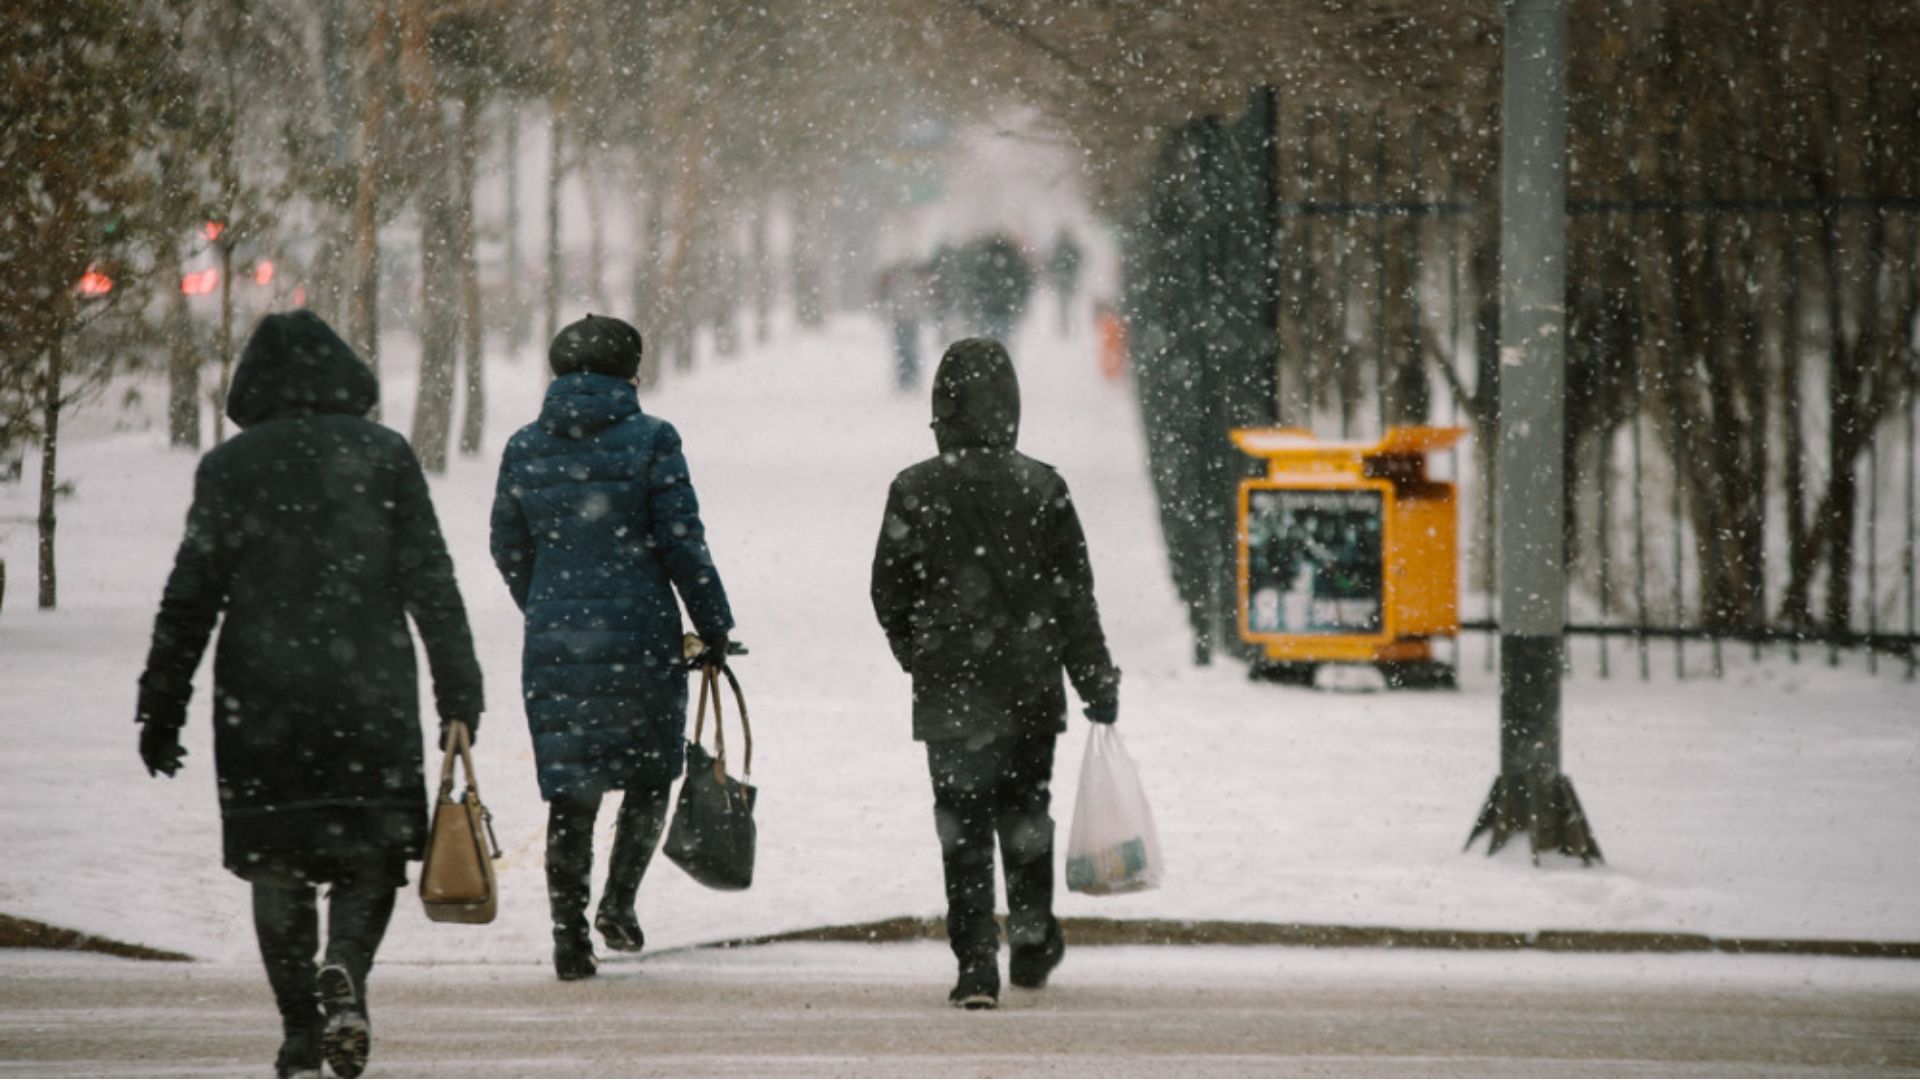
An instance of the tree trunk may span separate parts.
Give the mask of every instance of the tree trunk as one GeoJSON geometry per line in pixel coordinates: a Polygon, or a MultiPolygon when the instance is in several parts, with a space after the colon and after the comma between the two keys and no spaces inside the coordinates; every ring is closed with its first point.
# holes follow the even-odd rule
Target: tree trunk
{"type": "Polygon", "coordinates": [[[736,356],[739,347],[738,320],[740,301],[740,260],[734,245],[734,228],[722,226],[710,229],[712,276],[705,286],[716,355],[724,357],[736,356]]]}
{"type": "Polygon", "coordinates": [[[1836,215],[1831,210],[1824,215],[1822,241],[1826,269],[1829,331],[1828,450],[1829,482],[1821,524],[1828,557],[1827,628],[1830,633],[1844,633],[1851,624],[1851,581],[1853,565],[1853,537],[1858,488],[1850,446],[1859,423],[1858,376],[1845,337],[1843,289],[1836,215]]]}
{"type": "Polygon", "coordinates": [[[659,382],[671,349],[666,323],[669,316],[669,307],[662,288],[665,259],[664,233],[665,227],[665,200],[662,192],[656,189],[647,200],[645,211],[645,237],[636,255],[638,262],[636,287],[641,290],[636,310],[646,322],[644,331],[650,343],[644,350],[638,379],[642,388],[650,388],[659,382]]]}
{"type": "MultiPolygon", "coordinates": [[[[1748,221],[1744,228],[1741,247],[1739,290],[1744,297],[1740,317],[1740,370],[1746,386],[1748,496],[1743,509],[1741,560],[1750,577],[1742,597],[1741,617],[1746,628],[1759,629],[1766,624],[1766,581],[1767,575],[1766,532],[1770,404],[1761,347],[1760,316],[1758,294],[1759,262],[1756,224],[1748,221]]],[[[1758,193],[1749,169],[1745,184],[1750,197],[1758,193]]]]}
{"type": "Polygon", "coordinates": [[[197,449],[201,446],[199,396],[200,358],[197,352],[192,317],[186,297],[179,287],[170,290],[165,319],[169,380],[168,413],[170,446],[197,449]]]}
{"type": "Polygon", "coordinates": [[[422,230],[422,329],[420,337],[420,373],[410,440],[424,470],[443,474],[447,462],[460,335],[459,298],[459,271],[452,209],[444,204],[428,209],[422,230]]]}
{"type": "Polygon", "coordinates": [[[550,109],[546,195],[546,259],[544,320],[545,340],[549,342],[558,334],[563,270],[562,259],[560,194],[565,172],[564,145],[568,116],[568,103],[565,83],[570,51],[565,3],[554,3],[550,25],[550,65],[561,81],[549,95],[550,109]]]}
{"type": "Polygon", "coordinates": [[[1474,572],[1489,599],[1495,590],[1497,559],[1494,542],[1498,486],[1497,450],[1498,444],[1500,277],[1497,213],[1477,216],[1470,230],[1469,282],[1475,301],[1473,315],[1475,384],[1465,404],[1474,428],[1474,462],[1477,504],[1473,509],[1473,532],[1480,540],[1474,547],[1474,572]]]}
{"type": "Polygon", "coordinates": [[[680,149],[675,197],[674,245],[664,268],[663,289],[675,366],[678,370],[692,370],[695,361],[694,332],[701,321],[695,307],[703,298],[699,288],[692,283],[698,268],[699,247],[708,239],[703,234],[706,215],[702,212],[700,194],[706,162],[707,140],[719,96],[711,96],[689,126],[680,149]]]}
{"type": "MultiPolygon", "coordinates": [[[[350,275],[351,301],[349,340],[379,379],[380,367],[378,351],[380,274],[378,242],[378,215],[380,190],[390,15],[388,0],[375,0],[368,40],[367,62],[363,72],[362,98],[366,103],[361,125],[359,167],[356,184],[352,261],[350,275]]],[[[381,409],[376,401],[371,417],[378,421],[381,409]]]]}
{"type": "Polygon", "coordinates": [[[412,430],[412,446],[423,468],[436,474],[446,471],[459,343],[459,231],[449,145],[436,77],[428,47],[428,16],[425,0],[403,0],[400,21],[400,41],[403,84],[414,127],[425,136],[422,188],[422,322],[419,379],[412,430]]]}
{"type": "Polygon", "coordinates": [[[767,236],[769,212],[767,201],[762,199],[751,222],[750,283],[753,308],[755,341],[765,343],[770,337],[773,282],[767,236]]]}
{"type": "Polygon", "coordinates": [[[558,332],[563,273],[561,234],[561,186],[564,180],[564,167],[562,148],[564,114],[561,103],[556,97],[551,112],[546,197],[546,238],[543,322],[545,340],[551,342],[558,332]]]}
{"type": "Polygon", "coordinates": [[[803,180],[794,193],[792,212],[792,237],[789,258],[797,322],[803,327],[814,328],[824,324],[825,313],[820,249],[824,244],[822,213],[815,183],[803,180]]]}
{"type": "Polygon", "coordinates": [[[506,328],[510,345],[516,350],[525,345],[529,337],[528,308],[521,285],[524,279],[523,255],[521,250],[520,163],[520,110],[518,104],[508,101],[505,134],[506,231],[505,242],[506,328]]]}
{"type": "Polygon", "coordinates": [[[232,292],[233,244],[227,241],[232,226],[228,221],[219,246],[221,265],[221,283],[219,362],[219,380],[213,400],[215,432],[214,440],[217,445],[225,441],[225,408],[233,371],[233,315],[232,292]]]}
{"type": "Polygon", "coordinates": [[[588,278],[586,293],[592,312],[604,313],[608,306],[604,285],[605,279],[604,206],[602,182],[595,161],[590,159],[581,163],[580,172],[588,222],[594,225],[589,231],[588,278]]]}
{"type": "Polygon", "coordinates": [[[651,200],[647,193],[647,185],[636,172],[634,181],[629,186],[629,211],[632,230],[630,238],[629,311],[647,342],[643,354],[641,379],[647,381],[646,368],[655,344],[652,340],[654,329],[650,311],[650,295],[652,287],[653,261],[650,256],[651,246],[649,217],[651,200]]]}
{"type": "Polygon", "coordinates": [[[55,553],[58,442],[63,378],[63,347],[60,330],[56,329],[49,342],[47,357],[47,373],[43,403],[41,483],[38,519],[38,608],[52,611],[57,605],[57,578],[55,553]]]}
{"type": "Polygon", "coordinates": [[[459,446],[462,454],[470,457],[479,454],[484,433],[486,407],[483,357],[484,331],[475,237],[475,206],[478,93],[470,86],[463,97],[457,143],[457,239],[461,293],[461,318],[464,329],[464,377],[465,405],[459,446]]]}

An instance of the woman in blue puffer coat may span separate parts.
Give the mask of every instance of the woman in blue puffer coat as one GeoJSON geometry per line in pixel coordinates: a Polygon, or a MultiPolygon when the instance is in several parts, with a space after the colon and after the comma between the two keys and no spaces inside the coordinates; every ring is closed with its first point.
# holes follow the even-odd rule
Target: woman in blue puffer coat
{"type": "Polygon", "coordinates": [[[687,686],[678,595],[708,651],[724,656],[733,617],[709,550],[679,435],[670,423],[641,411],[634,382],[644,346],[639,331],[619,319],[590,315],[564,328],[550,346],[551,382],[539,419],[511,436],[503,455],[491,520],[491,553],[525,619],[523,688],[542,797],[549,803],[546,867],[558,975],[563,981],[588,977],[597,970],[585,915],[591,889],[592,835],[600,800],[610,790],[624,790],[606,882],[594,922],[609,950],[637,952],[645,942],[635,912],[636,893],[667,818],[671,784],[683,771],[687,686]]]}

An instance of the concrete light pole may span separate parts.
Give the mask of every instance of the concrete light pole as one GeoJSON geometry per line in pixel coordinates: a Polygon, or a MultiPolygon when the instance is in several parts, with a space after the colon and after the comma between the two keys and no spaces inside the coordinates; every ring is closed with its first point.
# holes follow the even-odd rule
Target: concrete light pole
{"type": "Polygon", "coordinates": [[[1500,577],[1501,767],[1467,844],[1490,830],[1489,854],[1499,850],[1515,832],[1528,832],[1535,861],[1542,851],[1558,851],[1590,863],[1601,856],[1570,781],[1560,770],[1560,723],[1565,614],[1563,502],[1567,126],[1567,0],[1506,0],[1503,81],[1497,563],[1500,577]]]}

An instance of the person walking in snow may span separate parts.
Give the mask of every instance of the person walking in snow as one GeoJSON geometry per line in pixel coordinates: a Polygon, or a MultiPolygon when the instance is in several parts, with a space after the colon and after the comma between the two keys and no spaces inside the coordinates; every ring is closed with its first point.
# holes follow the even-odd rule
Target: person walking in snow
{"type": "Polygon", "coordinates": [[[1018,383],[1008,351],[996,340],[972,337],[950,345],[938,367],[931,397],[937,455],[901,471],[892,482],[872,566],[871,603],[896,659],[913,683],[912,735],[925,744],[946,887],[948,935],[960,972],[949,1002],[968,1009],[994,1008],[1000,991],[994,872],[996,836],[1006,883],[1011,982],[1039,989],[1062,957],[1066,943],[1052,911],[1054,880],[1050,785],[1057,735],[1065,729],[1064,669],[1094,723],[1115,722],[1120,674],[1110,659],[1098,614],[1085,538],[1066,483],[1052,468],[1015,450],[1021,405],[1018,383]]]}
{"type": "Polygon", "coordinates": [[[1071,232],[1063,228],[1056,237],[1045,267],[1045,275],[1049,286],[1056,295],[1059,314],[1059,332],[1062,337],[1069,336],[1073,328],[1073,310],[1077,295],[1082,253],[1071,232]]]}
{"type": "Polygon", "coordinates": [[[640,332],[620,319],[590,315],[560,330],[548,350],[553,374],[539,418],[513,435],[504,450],[491,517],[491,554],[526,622],[521,678],[541,794],[548,804],[546,870],[557,976],[567,981],[594,976],[597,966],[586,919],[593,864],[593,828],[604,793],[624,790],[606,880],[593,924],[610,950],[638,953],[645,941],[635,910],[637,892],[668,816],[671,784],[683,772],[687,684],[679,601],[685,605],[708,657],[724,658],[734,620],[708,546],[680,437],[673,425],[640,409],[634,382],[644,349],[640,332]]]}
{"type": "Polygon", "coordinates": [[[403,436],[366,418],[379,396],[373,373],[324,321],[307,311],[265,316],[249,339],[233,378],[225,412],[242,431],[201,458],[183,540],[164,591],[138,699],[139,752],[151,775],[174,776],[185,754],[180,742],[194,675],[217,621],[221,628],[214,663],[213,734],[226,868],[252,885],[255,930],[284,1029],[277,1074],[319,1076],[323,1056],[339,1077],[360,1076],[369,1055],[367,979],[410,861],[422,858],[427,811],[415,657],[406,621],[410,614],[426,647],[444,741],[456,722],[474,732],[483,708],[482,683],[460,594],[420,465],[403,436]],[[316,886],[330,884],[324,957],[316,970],[320,936],[316,886]]]}
{"type": "Polygon", "coordinates": [[[912,391],[919,380],[920,364],[919,339],[921,322],[927,311],[928,286],[919,263],[912,260],[902,260],[884,267],[875,280],[874,302],[888,323],[893,336],[895,388],[903,393],[912,391]]]}
{"type": "Polygon", "coordinates": [[[1006,233],[995,233],[977,239],[962,247],[956,257],[963,308],[974,332],[999,341],[1008,339],[1025,314],[1034,285],[1033,269],[1017,241],[1006,233]]]}

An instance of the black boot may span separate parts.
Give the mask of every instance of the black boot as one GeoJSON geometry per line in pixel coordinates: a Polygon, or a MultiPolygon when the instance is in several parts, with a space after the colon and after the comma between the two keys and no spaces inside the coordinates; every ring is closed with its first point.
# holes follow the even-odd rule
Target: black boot
{"type": "Polygon", "coordinates": [[[949,993],[949,1003],[956,1007],[971,1011],[991,1010],[997,1008],[1000,985],[997,963],[991,960],[962,966],[956,985],[949,993]]]}
{"type": "Polygon", "coordinates": [[[1027,989],[1039,989],[1044,987],[1051,972],[1060,963],[1065,951],[1064,937],[1057,921],[1054,921],[1044,942],[1034,945],[1015,944],[1010,948],[1009,979],[1015,986],[1027,989]]]}
{"type": "Polygon", "coordinates": [[[594,925],[601,935],[606,947],[615,952],[639,953],[644,948],[645,936],[633,911],[623,912],[610,912],[603,906],[596,916],[594,925]]]}
{"type": "Polygon", "coordinates": [[[557,978],[561,981],[577,981],[597,976],[597,959],[594,954],[590,940],[583,930],[578,937],[564,936],[556,931],[554,950],[554,964],[557,978]]]}
{"type": "Polygon", "coordinates": [[[306,1077],[319,1078],[322,1074],[322,1043],[319,1019],[316,1011],[315,1019],[306,1023],[283,1021],[283,1041],[275,1061],[275,1076],[283,1078],[306,1077]]]}
{"type": "Polygon", "coordinates": [[[318,993],[326,1016],[321,1042],[324,1057],[336,1076],[351,1080],[360,1076],[366,1066],[370,1051],[370,1027],[360,992],[345,968],[336,964],[330,964],[320,969],[317,979],[318,993]]]}
{"type": "Polygon", "coordinates": [[[609,950],[638,953],[644,946],[644,937],[635,912],[637,893],[667,819],[670,805],[671,787],[632,789],[625,794],[619,814],[606,883],[594,923],[609,950]]]}
{"type": "Polygon", "coordinates": [[[546,870],[554,946],[554,965],[559,980],[571,981],[592,977],[597,971],[585,913],[590,898],[592,858],[592,829],[599,798],[588,800],[553,800],[549,805],[546,870]]]}
{"type": "Polygon", "coordinates": [[[321,1068],[321,1014],[317,995],[315,954],[318,948],[318,915],[313,887],[294,881],[276,883],[257,881],[253,884],[253,909],[256,932],[265,969],[282,1018],[283,1042],[275,1061],[276,1076],[319,1076],[321,1068]]]}

